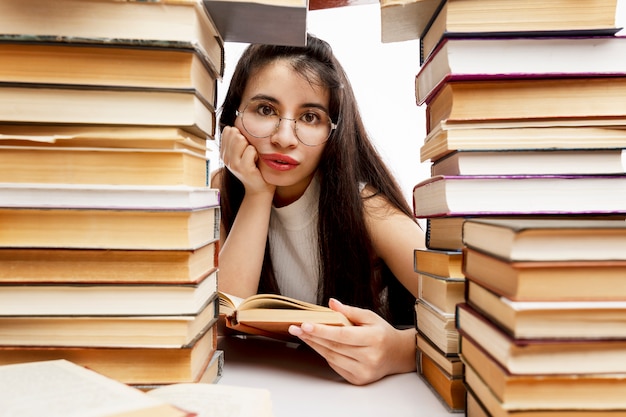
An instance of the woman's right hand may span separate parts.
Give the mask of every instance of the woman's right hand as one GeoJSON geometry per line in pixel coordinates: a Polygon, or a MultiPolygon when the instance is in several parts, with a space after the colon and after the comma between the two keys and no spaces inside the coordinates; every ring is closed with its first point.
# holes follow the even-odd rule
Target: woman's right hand
{"type": "Polygon", "coordinates": [[[242,182],[247,194],[253,194],[267,192],[274,192],[275,186],[268,184],[264,179],[257,165],[258,161],[258,154],[256,150],[241,133],[238,128],[231,126],[226,126],[221,133],[220,156],[226,168],[242,182]]]}

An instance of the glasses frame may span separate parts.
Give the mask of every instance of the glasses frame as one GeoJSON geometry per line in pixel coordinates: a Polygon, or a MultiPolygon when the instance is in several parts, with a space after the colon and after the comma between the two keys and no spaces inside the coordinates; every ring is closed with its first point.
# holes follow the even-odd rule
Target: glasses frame
{"type": "Polygon", "coordinates": [[[253,101],[249,101],[246,105],[242,111],[236,110],[235,112],[237,117],[241,117],[242,125],[248,134],[256,138],[262,139],[271,137],[273,135],[278,131],[281,121],[286,120],[293,121],[293,129],[294,135],[300,143],[306,146],[310,147],[314,147],[319,146],[327,142],[330,138],[337,127],[338,123],[333,122],[330,116],[327,112],[324,111],[328,117],[330,124],[330,129],[327,138],[321,142],[313,145],[306,143],[299,138],[297,131],[297,118],[291,118],[281,117],[277,112],[277,121],[275,125],[274,130],[269,134],[265,136],[258,136],[254,134],[249,131],[245,124],[245,120],[244,115],[247,108],[253,101]]]}

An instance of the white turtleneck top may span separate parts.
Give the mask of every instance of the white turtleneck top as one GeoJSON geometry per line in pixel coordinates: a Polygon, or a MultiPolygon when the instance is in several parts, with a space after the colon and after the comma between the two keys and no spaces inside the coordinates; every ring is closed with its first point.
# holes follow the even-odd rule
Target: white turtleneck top
{"type": "Polygon", "coordinates": [[[298,200],[286,206],[278,208],[273,206],[270,217],[269,232],[270,254],[278,285],[282,294],[288,296],[313,303],[317,303],[317,290],[320,277],[317,237],[317,229],[319,190],[319,182],[315,177],[305,192],[298,200]]]}

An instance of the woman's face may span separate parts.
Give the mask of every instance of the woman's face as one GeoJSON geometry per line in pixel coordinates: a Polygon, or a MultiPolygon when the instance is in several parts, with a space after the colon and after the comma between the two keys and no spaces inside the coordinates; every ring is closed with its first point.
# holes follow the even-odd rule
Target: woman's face
{"type": "Polygon", "coordinates": [[[238,111],[244,113],[236,118],[235,125],[257,151],[259,156],[257,165],[265,181],[276,186],[275,204],[280,206],[288,204],[296,200],[303,194],[315,173],[325,145],[322,140],[316,141],[316,135],[306,135],[315,124],[324,124],[324,118],[328,111],[330,92],[325,88],[310,83],[292,69],[286,60],[277,60],[263,67],[251,76],[244,91],[238,111]],[[259,125],[263,126],[262,120],[266,120],[270,125],[269,129],[259,134],[259,125]],[[271,129],[271,121],[276,121],[278,116],[282,118],[276,130],[271,129]],[[314,146],[307,146],[300,141],[298,137],[308,143],[321,143],[314,146]],[[296,136],[295,127],[293,118],[297,121],[300,134],[296,136]],[[267,136],[270,131],[274,133],[267,136]]]}

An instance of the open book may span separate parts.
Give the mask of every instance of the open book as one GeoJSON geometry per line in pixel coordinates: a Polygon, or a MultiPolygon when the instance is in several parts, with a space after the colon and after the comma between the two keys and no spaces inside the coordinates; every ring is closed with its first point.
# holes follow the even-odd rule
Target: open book
{"type": "Polygon", "coordinates": [[[288,339],[292,338],[288,331],[290,324],[299,325],[304,322],[343,326],[351,326],[352,324],[344,315],[326,307],[275,294],[257,294],[244,299],[228,294],[220,292],[220,315],[225,316],[225,323],[227,327],[245,333],[262,335],[278,339],[288,339]]]}

